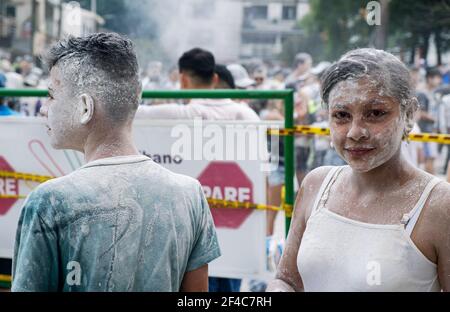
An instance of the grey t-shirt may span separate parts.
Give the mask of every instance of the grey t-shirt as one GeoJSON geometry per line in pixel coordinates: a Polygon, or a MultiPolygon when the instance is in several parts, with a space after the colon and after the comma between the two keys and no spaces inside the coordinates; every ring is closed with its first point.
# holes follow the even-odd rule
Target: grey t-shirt
{"type": "Polygon", "coordinates": [[[192,178],[171,172],[144,156],[126,156],[101,159],[87,164],[69,175],[43,183],[30,194],[23,208],[18,227],[13,265],[12,291],[179,291],[185,272],[194,270],[221,256],[214,225],[208,205],[199,182],[192,178]]]}

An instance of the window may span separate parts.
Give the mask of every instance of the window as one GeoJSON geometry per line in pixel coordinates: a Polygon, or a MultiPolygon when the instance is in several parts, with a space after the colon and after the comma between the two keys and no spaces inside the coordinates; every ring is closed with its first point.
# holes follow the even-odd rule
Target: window
{"type": "Polygon", "coordinates": [[[6,16],[9,17],[16,17],[16,8],[13,6],[7,6],[6,9],[6,16]]]}
{"type": "Polygon", "coordinates": [[[245,8],[244,11],[244,15],[246,19],[251,19],[249,20],[256,19],[267,19],[268,17],[268,7],[265,5],[256,5],[258,6],[253,6],[245,8]]]}
{"type": "Polygon", "coordinates": [[[268,44],[272,45],[275,44],[276,40],[276,34],[268,33],[243,33],[241,37],[242,43],[245,44],[268,44]]]}
{"type": "Polygon", "coordinates": [[[296,20],[297,16],[297,10],[296,6],[283,6],[282,13],[282,19],[285,20],[296,20]]]}

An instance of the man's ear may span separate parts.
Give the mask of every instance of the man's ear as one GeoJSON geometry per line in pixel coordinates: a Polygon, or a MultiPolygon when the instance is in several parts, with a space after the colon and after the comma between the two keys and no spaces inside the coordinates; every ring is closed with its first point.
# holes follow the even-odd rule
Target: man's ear
{"type": "Polygon", "coordinates": [[[180,77],[179,75],[180,83],[180,88],[183,89],[189,89],[190,87],[190,80],[189,76],[185,73],[184,72],[180,72],[180,77]]]}
{"type": "Polygon", "coordinates": [[[90,95],[86,94],[82,94],[80,97],[80,103],[82,107],[82,112],[80,120],[81,124],[85,125],[89,123],[89,122],[92,118],[94,114],[95,107],[94,102],[94,100],[90,95]]]}
{"type": "Polygon", "coordinates": [[[213,79],[212,82],[213,87],[216,88],[217,84],[218,85],[220,81],[220,79],[217,73],[214,73],[213,79]]]}

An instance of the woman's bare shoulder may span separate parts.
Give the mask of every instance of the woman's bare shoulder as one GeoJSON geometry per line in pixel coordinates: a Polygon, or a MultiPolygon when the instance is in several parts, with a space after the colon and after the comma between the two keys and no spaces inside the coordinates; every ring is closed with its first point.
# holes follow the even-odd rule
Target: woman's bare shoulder
{"type": "Polygon", "coordinates": [[[436,225],[440,224],[446,228],[450,229],[450,185],[447,181],[442,181],[436,185],[430,196],[429,201],[429,215],[436,221],[436,225]]]}
{"type": "Polygon", "coordinates": [[[298,195],[296,202],[296,209],[301,209],[304,213],[305,221],[309,218],[314,202],[319,192],[321,186],[325,178],[332,168],[335,168],[332,166],[323,166],[315,169],[308,173],[305,177],[302,182],[301,189],[298,195]]]}
{"type": "Polygon", "coordinates": [[[328,173],[329,173],[332,168],[335,168],[332,166],[322,166],[317,168],[316,168],[307,174],[302,184],[304,186],[309,186],[313,185],[314,186],[318,185],[320,186],[328,173]]]}

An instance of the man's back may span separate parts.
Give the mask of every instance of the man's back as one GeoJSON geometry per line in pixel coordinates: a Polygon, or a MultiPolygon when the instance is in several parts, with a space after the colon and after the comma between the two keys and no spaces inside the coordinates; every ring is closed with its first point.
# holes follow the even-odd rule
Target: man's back
{"type": "Polygon", "coordinates": [[[54,291],[58,290],[71,291],[179,291],[184,273],[201,267],[219,256],[220,252],[210,212],[199,183],[191,178],[168,171],[144,156],[127,156],[101,159],[88,164],[68,176],[48,182],[32,193],[24,207],[19,224],[15,254],[13,291],[54,291]],[[48,263],[43,270],[39,260],[48,263]]]}
{"type": "Polygon", "coordinates": [[[152,119],[191,119],[200,118],[204,120],[237,120],[258,121],[259,119],[258,115],[245,103],[238,103],[228,99],[197,99],[186,105],[174,104],[165,104],[150,106],[139,106],[136,116],[136,119],[143,119],[147,118],[152,119]]]}

